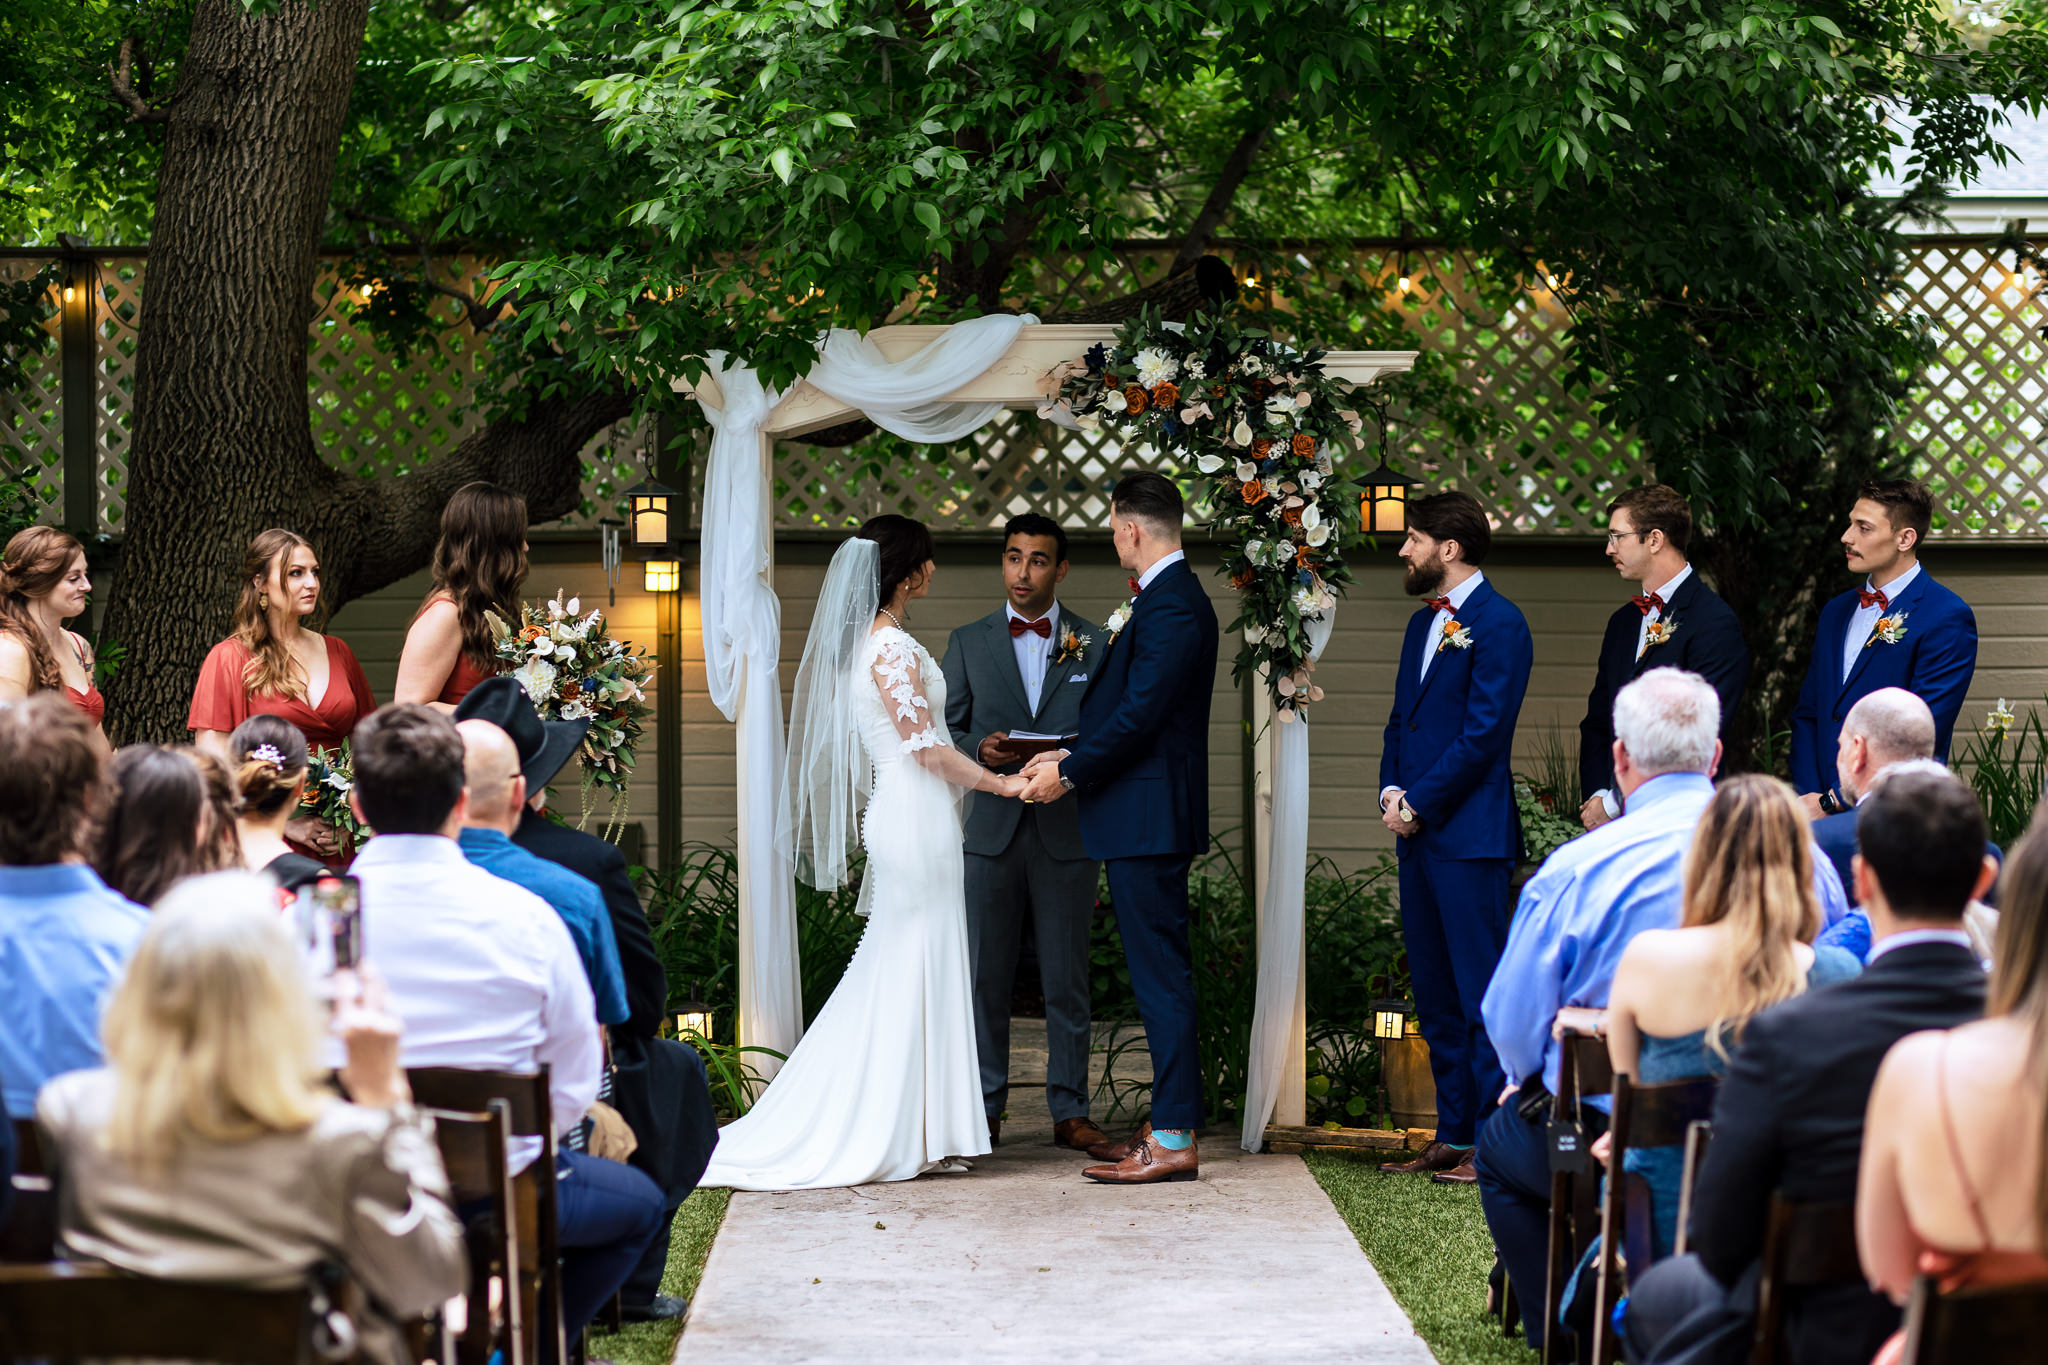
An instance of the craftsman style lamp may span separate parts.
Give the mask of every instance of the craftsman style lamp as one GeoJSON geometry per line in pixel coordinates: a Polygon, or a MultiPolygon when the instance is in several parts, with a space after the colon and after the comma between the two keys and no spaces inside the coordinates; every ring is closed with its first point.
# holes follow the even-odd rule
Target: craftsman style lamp
{"type": "Polygon", "coordinates": [[[634,552],[643,559],[655,559],[669,548],[671,539],[672,511],[679,496],[676,491],[649,478],[624,491],[629,505],[628,535],[634,552]]]}
{"type": "Polygon", "coordinates": [[[1410,489],[1420,485],[1420,481],[1394,471],[1387,463],[1387,419],[1383,406],[1368,402],[1378,420],[1380,429],[1380,461],[1377,468],[1361,478],[1361,530],[1367,534],[1398,534],[1406,530],[1406,506],[1410,489]]]}
{"type": "Polygon", "coordinates": [[[685,1001],[676,1017],[678,1037],[688,1038],[693,1036],[707,1042],[713,1041],[713,1015],[710,1006],[701,999],[701,982],[693,981],[690,998],[685,1001]]]}
{"type": "Polygon", "coordinates": [[[649,559],[644,566],[644,587],[650,593],[672,593],[680,590],[682,574],[681,561],[672,559],[649,559]]]}
{"type": "MultiPolygon", "coordinates": [[[[1391,1114],[1391,1102],[1387,1078],[1388,1044],[1404,1038],[1408,1022],[1406,1001],[1399,998],[1376,998],[1371,1001],[1373,1035],[1379,1047],[1379,1114],[1391,1114]]],[[[1384,978],[1375,978],[1384,987],[1384,978]]]]}

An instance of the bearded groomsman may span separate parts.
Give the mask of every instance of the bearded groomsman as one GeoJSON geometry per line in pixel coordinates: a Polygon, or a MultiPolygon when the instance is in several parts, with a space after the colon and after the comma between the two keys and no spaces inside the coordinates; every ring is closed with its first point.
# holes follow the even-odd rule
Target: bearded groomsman
{"type": "Polygon", "coordinates": [[[1474,1183],[1473,1146],[1477,1127],[1503,1087],[1503,1072],[1482,1020],[1481,1003],[1509,932],[1511,874],[1522,849],[1510,772],[1511,744],[1533,663],[1530,631],[1520,610],[1491,586],[1478,568],[1490,546],[1490,525],[1476,498],[1450,491],[1411,503],[1403,548],[1405,592],[1427,601],[1410,619],[1403,645],[1381,768],[1383,822],[1397,837],[1402,925],[1421,1031],[1428,1044],[1437,1093],[1437,1137],[1414,1161],[1381,1165],[1386,1172],[1429,1172],[1446,1183],[1474,1183]]]}
{"type": "MultiPolygon", "coordinates": [[[[1029,803],[974,796],[965,827],[965,892],[975,999],[976,1038],[991,1144],[997,1144],[1008,1093],[1011,1003],[1024,921],[1033,923],[1046,1011],[1048,1055],[1046,1094],[1058,1145],[1082,1151],[1109,1141],[1089,1117],[1089,943],[1099,864],[1086,855],[1075,802],[1029,803]]],[[[1055,595],[1068,570],[1066,534],[1050,517],[1027,513],[1007,523],[1001,566],[1006,595],[1005,607],[952,633],[943,665],[947,686],[946,720],[956,746],[997,772],[1014,773],[1034,751],[1011,732],[1069,736],[1078,732],[1081,700],[1107,642],[1099,627],[1065,609],[1055,595]]]]}
{"type": "Polygon", "coordinates": [[[1582,824],[1588,831],[1621,815],[1621,800],[1613,785],[1614,701],[1619,690],[1651,667],[1674,667],[1702,676],[1719,696],[1723,743],[1747,681],[1750,661],[1738,618],[1730,607],[1703,582],[1686,558],[1693,523],[1688,505],[1675,490],[1662,484],[1627,490],[1610,504],[1606,553],[1624,580],[1642,584],[1642,592],[1614,612],[1607,624],[1586,716],[1581,725],[1582,824]]]}
{"type": "Polygon", "coordinates": [[[1860,489],[1841,540],[1848,568],[1865,576],[1865,582],[1824,605],[1806,677],[1792,716],[1790,768],[1793,783],[1811,819],[1848,809],[1837,771],[1838,736],[1847,713],[1861,698],[1886,687],[1901,687],[1925,700],[1935,719],[1935,760],[1948,762],[1951,735],[1973,675],[1977,651],[1977,627],[1972,609],[1954,592],[1934,581],[1919,563],[1918,551],[1931,526],[1932,494],[1919,480],[1896,479],[1867,481],[1860,489]]]}

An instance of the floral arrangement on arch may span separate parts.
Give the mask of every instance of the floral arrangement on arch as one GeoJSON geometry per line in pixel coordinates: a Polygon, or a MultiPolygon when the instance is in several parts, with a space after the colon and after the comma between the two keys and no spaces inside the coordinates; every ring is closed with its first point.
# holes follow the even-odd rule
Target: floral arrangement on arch
{"type": "Polygon", "coordinates": [[[1312,680],[1309,627],[1325,618],[1350,579],[1342,549],[1359,526],[1359,487],[1343,476],[1338,461],[1362,430],[1362,419],[1350,405],[1352,385],[1324,374],[1320,350],[1295,351],[1262,330],[1201,313],[1175,325],[1150,309],[1124,326],[1114,346],[1099,345],[1048,373],[1046,414],[1064,408],[1083,429],[1108,429],[1127,441],[1149,442],[1174,458],[1212,526],[1228,533],[1223,570],[1240,594],[1241,613],[1229,628],[1243,633],[1234,673],[1267,667],[1278,718],[1287,722],[1324,693],[1312,680]]]}
{"type": "Polygon", "coordinates": [[[579,754],[583,768],[581,822],[587,824],[597,789],[609,794],[611,824],[624,820],[626,791],[649,708],[644,684],[653,672],[653,660],[610,634],[601,610],[580,614],[580,599],[557,595],[546,604],[523,603],[517,627],[492,612],[485,613],[496,643],[496,656],[527,693],[544,720],[590,720],[579,754]]]}

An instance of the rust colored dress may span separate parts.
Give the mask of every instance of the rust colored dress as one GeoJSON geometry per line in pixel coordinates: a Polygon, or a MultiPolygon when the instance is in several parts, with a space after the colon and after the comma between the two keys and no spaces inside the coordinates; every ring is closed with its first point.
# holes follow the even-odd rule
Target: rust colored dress
{"type": "Polygon", "coordinates": [[[92,664],[83,644],[73,635],[71,641],[80,663],[85,670],[88,678],[87,687],[82,691],[64,685],[64,691],[68,700],[83,713],[92,725],[97,728],[103,725],[105,710],[104,699],[92,678],[92,664]]]}
{"type": "MultiPolygon", "coordinates": [[[[476,667],[465,650],[459,652],[455,664],[436,699],[439,703],[453,706],[458,704],[480,683],[497,674],[498,669],[483,670],[476,667]]],[[[451,600],[445,596],[431,596],[415,613],[413,624],[434,602],[451,600]]]]}
{"type": "Polygon", "coordinates": [[[312,748],[335,748],[348,738],[359,719],[376,708],[375,697],[356,657],[345,643],[333,636],[325,636],[329,666],[329,684],[317,707],[303,699],[268,693],[251,696],[243,680],[250,655],[246,647],[232,638],[215,645],[202,666],[187,721],[190,730],[230,732],[253,714],[274,714],[299,728],[312,748]]]}

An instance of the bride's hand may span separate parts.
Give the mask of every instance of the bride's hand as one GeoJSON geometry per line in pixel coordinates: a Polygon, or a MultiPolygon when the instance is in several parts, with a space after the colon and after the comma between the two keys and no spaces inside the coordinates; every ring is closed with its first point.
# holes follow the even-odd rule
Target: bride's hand
{"type": "Polygon", "coordinates": [[[1021,799],[1030,784],[1021,774],[996,777],[995,795],[1010,799],[1021,799]]]}

